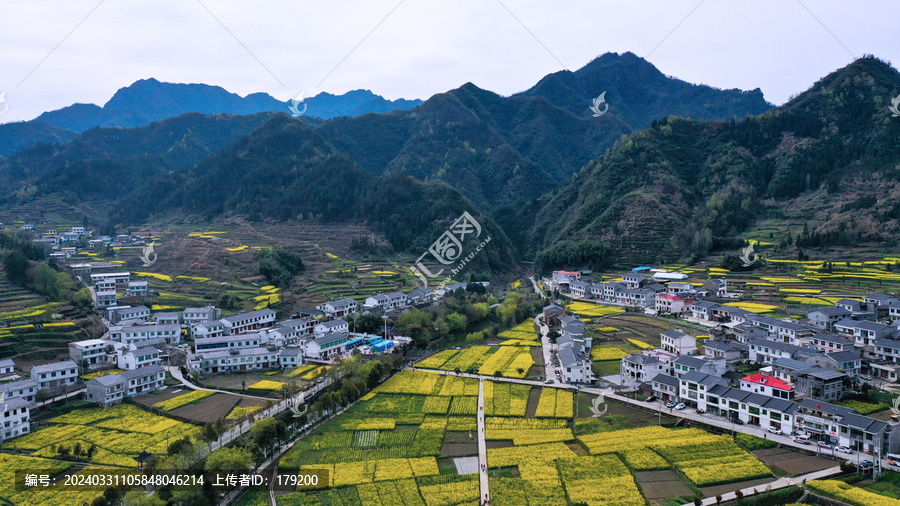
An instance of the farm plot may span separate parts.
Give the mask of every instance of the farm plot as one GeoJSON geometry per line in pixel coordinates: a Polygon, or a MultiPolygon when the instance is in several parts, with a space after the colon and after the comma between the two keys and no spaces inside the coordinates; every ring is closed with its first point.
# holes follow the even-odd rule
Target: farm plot
{"type": "Polygon", "coordinates": [[[132,405],[119,405],[111,408],[77,410],[50,420],[45,428],[7,442],[11,448],[34,451],[36,456],[55,457],[62,451],[72,451],[77,442],[81,448],[95,447],[95,453],[90,459],[91,463],[131,467],[135,465],[133,457],[144,451],[161,454],[166,452],[166,438],[176,440],[186,436],[196,440],[202,428],[146,412],[132,405]]]}
{"type": "Polygon", "coordinates": [[[484,381],[484,392],[485,404],[484,409],[485,415],[492,416],[507,416],[524,417],[526,413],[531,386],[526,385],[522,385],[500,382],[484,381]]]}
{"type": "Polygon", "coordinates": [[[507,377],[523,378],[534,363],[534,359],[529,348],[514,346],[502,347],[487,359],[479,369],[479,374],[492,376],[498,374],[507,377]]]}
{"type": "Polygon", "coordinates": [[[680,471],[697,486],[707,486],[741,481],[770,476],[772,472],[754,457],[742,449],[729,436],[716,436],[697,429],[670,430],[660,427],[645,427],[645,428],[616,431],[577,436],[579,440],[587,447],[592,454],[600,454],[614,452],[624,452],[650,448],[680,471]]]}
{"type": "Polygon", "coordinates": [[[502,344],[510,345],[539,346],[538,338],[539,336],[533,324],[529,319],[510,329],[502,332],[497,336],[505,340],[502,344]]]}
{"type": "Polygon", "coordinates": [[[544,417],[571,418],[574,416],[574,393],[565,390],[556,388],[543,388],[540,397],[535,415],[538,419],[544,417]]]}
{"type": "Polygon", "coordinates": [[[571,313],[581,316],[596,318],[626,312],[623,308],[613,306],[609,306],[584,302],[572,302],[565,307],[571,313]]]}

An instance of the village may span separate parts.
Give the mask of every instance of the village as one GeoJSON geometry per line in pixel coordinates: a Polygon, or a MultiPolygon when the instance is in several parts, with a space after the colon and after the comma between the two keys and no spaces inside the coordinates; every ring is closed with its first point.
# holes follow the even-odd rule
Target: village
{"type": "MultiPolygon", "coordinates": [[[[836,405],[858,386],[891,392],[897,381],[900,351],[900,298],[872,292],[860,300],[840,299],[833,306],[814,309],[803,319],[781,320],[725,304],[741,295],[729,292],[727,278],[712,279],[697,287],[683,281],[687,276],[665,271],[654,273],[645,268],[623,274],[620,282],[588,283],[589,272],[558,272],[543,280],[547,287],[578,301],[594,301],[626,307],[631,311],[680,320],[708,328],[708,335],[702,339],[673,328],[660,334],[660,345],[621,357],[619,374],[598,378],[591,372],[591,338],[578,314],[568,315],[562,305],[548,305],[538,319],[541,324],[558,330],[559,378],[568,383],[583,385],[611,384],[622,390],[636,390],[668,410],[692,410],[704,416],[723,418],[735,424],[758,427],[772,434],[793,436],[796,443],[817,445],[822,451],[875,455],[874,467],[886,456],[900,452],[900,411],[893,407],[893,415],[885,420],[865,416],[852,408],[836,405]],[[757,369],[751,375],[740,372],[743,364],[753,364],[757,369]]],[[[896,466],[900,460],[890,456],[886,462],[896,466]]]]}

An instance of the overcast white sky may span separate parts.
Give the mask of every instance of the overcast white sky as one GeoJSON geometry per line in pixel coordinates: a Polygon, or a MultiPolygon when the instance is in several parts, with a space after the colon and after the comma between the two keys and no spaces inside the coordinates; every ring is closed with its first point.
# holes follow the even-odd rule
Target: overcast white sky
{"type": "Polygon", "coordinates": [[[425,98],[469,82],[506,96],[525,89],[550,72],[578,69],[602,53],[630,51],[649,60],[665,74],[722,88],[762,89],[768,101],[779,104],[806,89],[819,78],[868,52],[886,60],[900,61],[900,2],[887,0],[850,2],[837,0],[741,0],[585,1],[552,2],[533,0],[264,0],[255,2],[227,0],[0,0],[0,92],[6,91],[7,110],[0,121],[19,121],[77,102],[103,104],[120,88],[142,78],[154,77],[162,81],[214,84],[241,95],[262,91],[285,100],[305,90],[307,96],[322,91],[337,93],[364,87],[388,98],[425,98]]]}

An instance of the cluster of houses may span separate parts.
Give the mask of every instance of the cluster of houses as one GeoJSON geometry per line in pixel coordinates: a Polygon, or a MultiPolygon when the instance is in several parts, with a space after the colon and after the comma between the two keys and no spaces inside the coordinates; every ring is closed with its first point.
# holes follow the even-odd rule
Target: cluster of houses
{"type": "Polygon", "coordinates": [[[661,347],[626,356],[621,360],[620,374],[623,382],[632,384],[648,395],[655,395],[665,402],[680,402],[691,408],[759,427],[809,435],[832,446],[844,446],[861,451],[887,453],[900,449],[900,425],[864,416],[852,409],[833,404],[843,398],[860,372],[862,361],[850,339],[824,330],[814,333],[802,344],[790,344],[780,339],[777,328],[771,327],[762,335],[742,343],[740,330],[724,331],[723,327],[717,327],[708,341],[698,343],[696,338],[676,329],[662,332],[661,347]],[[747,361],[760,363],[764,366],[750,375],[736,372],[735,364],[747,361]]]}
{"type": "Polygon", "coordinates": [[[687,275],[668,271],[639,267],[632,271],[624,274],[620,280],[601,282],[590,282],[591,271],[554,271],[551,278],[544,278],[543,283],[552,291],[557,291],[574,299],[593,300],[611,304],[655,310],[657,313],[684,314],[699,297],[731,298],[736,294],[728,293],[728,284],[726,279],[710,279],[698,287],[687,281],[687,275]]]}
{"type": "Polygon", "coordinates": [[[12,359],[2,359],[0,363],[0,442],[31,432],[30,424],[31,408],[35,405],[38,391],[43,390],[49,392],[65,392],[78,387],[80,383],[78,367],[71,360],[34,366],[26,379],[15,373],[16,366],[12,359]]]}
{"type": "MultiPolygon", "coordinates": [[[[296,367],[309,360],[325,363],[356,349],[369,353],[382,353],[412,341],[406,337],[357,333],[349,324],[350,317],[359,312],[376,314],[393,320],[411,307],[431,302],[458,289],[466,289],[467,283],[457,283],[432,289],[418,288],[406,293],[400,292],[372,295],[361,305],[354,299],[344,298],[319,305],[316,310],[302,310],[288,320],[276,321],[276,313],[268,308],[225,316],[214,306],[188,308],[179,312],[153,312],[144,305],[131,306],[118,303],[120,295],[142,297],[149,295],[147,281],[132,281],[130,272],[115,271],[116,264],[104,262],[66,263],[68,270],[94,289],[97,305],[109,324],[108,333],[102,338],[69,343],[70,360],[34,367],[39,375],[43,368],[55,369],[48,372],[56,383],[82,386],[80,374],[116,369],[117,374],[99,375],[83,383],[86,398],[104,407],[119,403],[123,398],[162,388],[165,377],[165,365],[180,365],[196,373],[211,374],[265,370],[296,367]]],[[[136,245],[137,239],[124,235],[108,243],[136,245]]]]}
{"type": "MultiPolygon", "coordinates": [[[[843,399],[857,382],[897,382],[900,371],[900,298],[874,292],[859,300],[843,299],[831,306],[810,310],[805,319],[780,320],[733,306],[716,303],[702,298],[731,298],[726,279],[711,279],[698,288],[673,274],[658,270],[666,280],[636,271],[624,274],[621,281],[590,283],[588,271],[557,271],[544,284],[575,299],[596,300],[606,303],[646,308],[652,313],[677,315],[710,328],[708,339],[700,339],[675,329],[660,333],[660,346],[621,358],[619,382],[666,401],[680,402],[693,409],[728,418],[740,423],[805,434],[831,445],[884,454],[900,449],[900,425],[895,421],[877,420],[835,403],[843,399]],[[743,374],[737,371],[739,363],[753,363],[760,367],[743,374]]],[[[585,336],[582,321],[553,304],[544,308],[545,323],[559,326],[559,356],[564,381],[578,384],[595,380],[590,368],[590,337],[585,336]]]]}

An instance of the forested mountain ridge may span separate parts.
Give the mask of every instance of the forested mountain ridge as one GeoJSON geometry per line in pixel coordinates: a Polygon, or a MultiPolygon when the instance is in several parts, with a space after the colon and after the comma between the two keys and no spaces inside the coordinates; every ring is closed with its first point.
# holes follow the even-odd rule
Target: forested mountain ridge
{"type": "Polygon", "coordinates": [[[423,180],[440,179],[450,184],[483,209],[495,210],[503,206],[517,206],[565,182],[586,163],[601,155],[623,135],[649,125],[651,118],[679,115],[702,118],[738,118],[763,112],[772,106],[763,99],[761,91],[719,90],[666,77],[648,62],[630,53],[607,53],[575,72],[565,71],[547,76],[528,91],[507,98],[470,84],[432,97],[414,110],[336,119],[317,127],[323,136],[366,168],[376,173],[406,173],[423,180]],[[605,90],[609,107],[608,113],[594,118],[589,108],[593,99],[605,90]]]}
{"type": "MultiPolygon", "coordinates": [[[[737,236],[762,217],[780,217],[793,211],[800,217],[808,216],[812,228],[805,245],[812,246],[869,241],[897,241],[900,226],[900,123],[888,109],[893,96],[900,92],[900,74],[886,63],[867,56],[831,74],[783,106],[737,121],[700,121],[676,118],[653,122],[651,128],[633,133],[617,142],[606,154],[590,163],[568,183],[542,199],[541,205],[523,209],[516,218],[535,224],[530,239],[544,251],[565,239],[604,243],[613,261],[665,262],[688,257],[700,258],[712,249],[742,245],[737,236]]],[[[546,265],[557,264],[545,255],[541,260],[546,265]]],[[[564,257],[558,250],[550,256],[564,257]]]]}
{"type": "Polygon", "coordinates": [[[336,149],[311,127],[293,118],[278,114],[247,135],[236,140],[217,153],[185,171],[171,172],[154,180],[144,189],[125,198],[111,219],[116,222],[141,223],[156,215],[193,215],[208,219],[239,215],[247,216],[251,221],[266,220],[280,221],[314,219],[329,223],[364,222],[383,235],[395,251],[422,253],[465,210],[476,216],[492,238],[492,247],[473,262],[474,272],[508,271],[515,266],[515,255],[505,235],[487,216],[482,216],[457,190],[442,182],[422,182],[403,174],[377,175],[362,168],[350,157],[336,149]]]}
{"type": "Polygon", "coordinates": [[[274,113],[261,113],[247,116],[229,115],[205,115],[194,113],[132,129],[111,128],[107,129],[93,129],[64,144],[37,144],[0,162],[0,201],[8,205],[26,201],[37,195],[58,194],[60,199],[93,201],[100,200],[115,201],[123,195],[134,191],[164,172],[181,170],[216,152],[234,139],[249,133],[274,113]]]}

